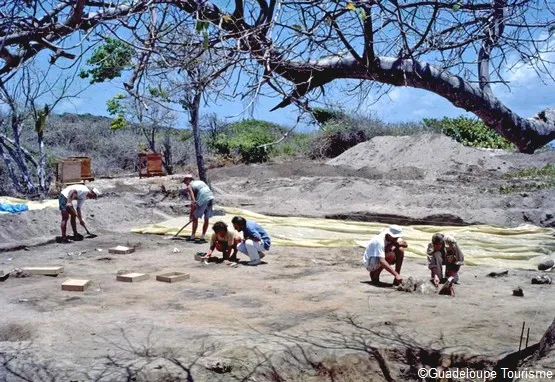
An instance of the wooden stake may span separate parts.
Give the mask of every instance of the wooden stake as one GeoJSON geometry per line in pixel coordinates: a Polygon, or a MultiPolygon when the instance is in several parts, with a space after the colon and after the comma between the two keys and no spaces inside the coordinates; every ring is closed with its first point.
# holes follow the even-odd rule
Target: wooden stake
{"type": "Polygon", "coordinates": [[[525,325],[525,321],[523,321],[523,323],[520,337],[519,346],[519,352],[521,351],[521,347],[524,333],[525,325]]]}
{"type": "Polygon", "coordinates": [[[527,332],[526,345],[526,349],[528,346],[529,336],[530,332],[530,328],[528,326],[527,332]]]}

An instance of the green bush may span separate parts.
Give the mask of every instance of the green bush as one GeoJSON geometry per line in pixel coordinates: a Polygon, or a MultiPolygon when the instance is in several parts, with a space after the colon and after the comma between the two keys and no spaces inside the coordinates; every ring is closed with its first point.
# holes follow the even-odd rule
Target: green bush
{"type": "Polygon", "coordinates": [[[236,158],[245,163],[258,163],[265,162],[270,158],[270,153],[274,151],[274,146],[262,146],[275,141],[285,130],[278,125],[269,122],[251,119],[226,125],[212,137],[209,144],[219,155],[236,158]]]}
{"type": "Polygon", "coordinates": [[[442,133],[452,138],[466,146],[478,147],[495,149],[514,150],[514,145],[506,140],[496,132],[486,126],[481,120],[460,116],[456,118],[451,118],[445,117],[441,120],[435,119],[424,119],[422,123],[433,130],[442,133]]]}

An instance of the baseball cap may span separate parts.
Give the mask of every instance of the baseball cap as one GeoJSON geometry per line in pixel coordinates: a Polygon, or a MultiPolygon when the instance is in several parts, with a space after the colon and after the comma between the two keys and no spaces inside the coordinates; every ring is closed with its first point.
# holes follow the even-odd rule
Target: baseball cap
{"type": "Polygon", "coordinates": [[[92,191],[95,195],[99,196],[103,194],[102,193],[98,188],[93,188],[92,191]]]}

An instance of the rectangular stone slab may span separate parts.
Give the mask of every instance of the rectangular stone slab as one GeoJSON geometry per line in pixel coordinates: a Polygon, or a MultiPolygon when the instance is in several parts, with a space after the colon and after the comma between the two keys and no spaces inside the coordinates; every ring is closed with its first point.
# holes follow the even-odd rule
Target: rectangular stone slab
{"type": "Polygon", "coordinates": [[[127,254],[132,253],[136,250],[134,248],[130,247],[123,246],[117,245],[119,246],[115,247],[109,249],[109,253],[116,254],[127,254]]]}
{"type": "Polygon", "coordinates": [[[171,283],[185,280],[190,278],[190,275],[185,273],[177,272],[171,272],[169,273],[161,274],[156,276],[156,280],[159,281],[171,283]]]}
{"type": "Polygon", "coordinates": [[[90,280],[68,279],[62,285],[62,290],[69,291],[79,291],[81,292],[85,290],[90,284],[90,280]]]}
{"type": "Polygon", "coordinates": [[[149,274],[135,273],[126,273],[128,274],[117,275],[116,281],[126,282],[137,282],[145,280],[149,278],[149,274]]]}
{"type": "Polygon", "coordinates": [[[41,275],[56,276],[59,274],[64,272],[64,267],[62,266],[48,266],[44,267],[26,267],[22,268],[23,270],[24,271],[34,275],[41,275]]]}

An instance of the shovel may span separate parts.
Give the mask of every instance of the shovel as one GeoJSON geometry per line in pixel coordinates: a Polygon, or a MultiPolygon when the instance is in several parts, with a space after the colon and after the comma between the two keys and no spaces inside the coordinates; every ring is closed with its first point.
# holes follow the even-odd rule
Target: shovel
{"type": "Polygon", "coordinates": [[[86,237],[89,238],[94,238],[98,236],[99,235],[92,234],[88,229],[85,224],[81,224],[82,226],[85,230],[88,236],[86,237]]]}
{"type": "Polygon", "coordinates": [[[168,237],[163,238],[166,240],[179,240],[182,239],[177,236],[181,233],[181,231],[184,229],[191,223],[192,223],[193,220],[191,220],[185,224],[175,235],[168,237]]]}

